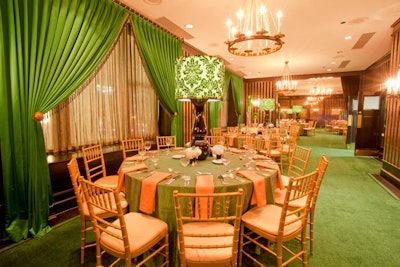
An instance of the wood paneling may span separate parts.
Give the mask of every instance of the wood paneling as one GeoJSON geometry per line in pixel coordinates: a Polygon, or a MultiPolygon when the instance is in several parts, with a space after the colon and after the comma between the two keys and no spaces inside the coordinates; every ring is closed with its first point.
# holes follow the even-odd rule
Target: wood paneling
{"type": "MultiPolygon", "coordinates": [[[[387,96],[386,107],[386,117],[384,141],[383,166],[381,170],[381,175],[400,187],[400,129],[399,131],[400,123],[400,100],[398,95],[396,96],[387,96]]],[[[393,25],[392,46],[391,52],[390,71],[391,77],[394,77],[399,69],[400,57],[400,19],[393,25]]]]}

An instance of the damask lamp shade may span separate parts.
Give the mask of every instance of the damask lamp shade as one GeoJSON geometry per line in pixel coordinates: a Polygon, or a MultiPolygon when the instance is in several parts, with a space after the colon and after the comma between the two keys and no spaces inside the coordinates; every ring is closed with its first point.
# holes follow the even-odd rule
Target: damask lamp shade
{"type": "Polygon", "coordinates": [[[297,114],[296,115],[296,118],[298,121],[299,117],[299,113],[301,113],[303,109],[302,110],[302,106],[298,106],[294,105],[295,106],[292,106],[293,113],[297,114]]]}
{"type": "Polygon", "coordinates": [[[205,159],[209,153],[207,141],[204,141],[204,137],[207,133],[207,126],[204,119],[204,106],[207,101],[218,101],[222,100],[223,96],[225,69],[223,61],[218,58],[210,56],[198,55],[200,56],[190,56],[177,59],[175,67],[175,79],[176,83],[175,94],[175,98],[181,101],[191,101],[195,107],[194,118],[194,122],[192,132],[193,139],[191,145],[200,147],[203,153],[197,159],[205,159]]]}
{"type": "Polygon", "coordinates": [[[287,109],[286,112],[288,114],[293,114],[293,110],[291,109],[287,109]]]}
{"type": "Polygon", "coordinates": [[[214,100],[222,100],[223,96],[225,68],[223,61],[216,57],[208,56],[204,56],[194,56],[182,57],[177,60],[175,67],[175,78],[176,84],[175,95],[176,99],[183,100],[192,100],[194,99],[211,101],[214,100]]]}
{"type": "Polygon", "coordinates": [[[260,107],[259,105],[260,110],[264,110],[271,111],[275,110],[275,99],[271,98],[267,98],[265,99],[261,99],[260,102],[260,107]]]}
{"type": "Polygon", "coordinates": [[[268,116],[268,123],[272,124],[271,123],[271,111],[274,111],[275,109],[275,99],[271,98],[260,99],[260,107],[259,105],[260,110],[264,110],[269,111],[268,116]]]}
{"type": "Polygon", "coordinates": [[[302,111],[302,106],[298,106],[294,105],[293,107],[292,105],[292,109],[294,113],[301,113],[302,111]]]}

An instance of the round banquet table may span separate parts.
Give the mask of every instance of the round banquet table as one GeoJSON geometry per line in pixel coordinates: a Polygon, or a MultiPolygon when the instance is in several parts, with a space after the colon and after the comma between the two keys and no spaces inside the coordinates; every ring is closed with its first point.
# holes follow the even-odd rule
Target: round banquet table
{"type": "MultiPolygon", "coordinates": [[[[169,228],[170,250],[170,266],[179,266],[179,259],[177,251],[176,220],[173,199],[173,191],[177,190],[180,192],[196,192],[196,179],[201,179],[202,175],[198,174],[211,173],[214,177],[214,193],[236,191],[241,187],[244,191],[243,213],[251,207],[251,199],[253,191],[253,181],[236,175],[237,168],[244,171],[255,164],[243,153],[235,153],[228,151],[224,151],[231,162],[226,166],[215,160],[215,157],[209,157],[204,160],[198,161],[196,166],[189,165],[185,167],[181,165],[179,157],[183,157],[184,153],[183,149],[175,149],[170,151],[164,150],[159,151],[159,168],[155,168],[149,158],[143,162],[148,166],[148,171],[141,171],[125,173],[125,190],[127,200],[129,204],[129,211],[137,212],[141,212],[139,208],[140,204],[142,180],[146,179],[151,171],[164,172],[168,172],[177,177],[172,183],[168,183],[168,179],[163,180],[157,184],[155,199],[155,210],[152,215],[166,222],[169,228]],[[181,176],[190,176],[190,181],[187,185],[181,176]],[[217,177],[224,174],[224,182],[217,177]],[[234,175],[230,176],[226,175],[230,170],[234,175]]],[[[277,174],[277,170],[267,169],[263,169],[257,173],[261,173],[265,178],[265,186],[267,203],[274,203],[273,196],[273,190],[275,181],[277,174]]],[[[123,162],[121,167],[136,163],[128,162],[123,162]]]]}

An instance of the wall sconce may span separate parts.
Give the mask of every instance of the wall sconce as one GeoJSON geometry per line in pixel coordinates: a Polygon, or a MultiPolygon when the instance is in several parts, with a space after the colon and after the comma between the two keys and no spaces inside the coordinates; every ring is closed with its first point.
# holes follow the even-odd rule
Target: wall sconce
{"type": "Polygon", "coordinates": [[[390,78],[386,81],[385,86],[387,90],[387,94],[390,96],[397,96],[399,92],[400,82],[400,69],[397,73],[397,77],[395,78],[390,78]]]}
{"type": "Polygon", "coordinates": [[[175,96],[176,99],[182,101],[191,101],[195,107],[194,118],[194,122],[192,130],[192,134],[193,138],[192,142],[192,146],[199,146],[203,153],[197,159],[202,160],[208,156],[208,143],[204,139],[204,137],[207,133],[207,128],[204,117],[204,106],[207,101],[220,101],[223,97],[223,93],[225,73],[225,67],[223,61],[217,57],[205,56],[200,55],[198,56],[191,56],[178,58],[175,67],[175,79],[176,83],[175,96]]]}

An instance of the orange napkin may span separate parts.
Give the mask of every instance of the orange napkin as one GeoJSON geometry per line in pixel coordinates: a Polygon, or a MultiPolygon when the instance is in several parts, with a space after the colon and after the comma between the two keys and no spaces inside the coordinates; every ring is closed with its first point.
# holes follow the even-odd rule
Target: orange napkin
{"type": "Polygon", "coordinates": [[[140,199],[140,203],[139,210],[140,210],[148,214],[152,214],[155,210],[155,206],[156,190],[157,184],[163,180],[168,178],[172,176],[172,173],[159,172],[155,172],[148,177],[143,180],[142,182],[140,199]]]}
{"type": "MultiPolygon", "coordinates": [[[[208,174],[210,175],[198,175],[196,181],[196,193],[201,194],[207,194],[214,193],[214,178],[212,174],[208,174]]],[[[199,218],[207,217],[207,212],[208,208],[209,208],[210,212],[212,207],[208,207],[207,206],[207,199],[203,198],[205,199],[200,199],[200,203],[199,203],[195,205],[200,205],[200,214],[199,218]]],[[[199,209],[197,208],[196,208],[196,213],[199,209]]],[[[212,204],[212,200],[210,204],[211,206],[212,204]]]]}
{"type": "Polygon", "coordinates": [[[270,160],[272,159],[268,157],[263,155],[257,155],[253,156],[253,159],[256,160],[270,160]]]}
{"type": "Polygon", "coordinates": [[[274,163],[266,162],[256,162],[256,166],[259,167],[270,169],[277,170],[277,178],[275,181],[274,187],[276,188],[280,188],[281,190],[285,188],[283,184],[282,178],[281,176],[281,172],[278,164],[274,163]]]}
{"type": "Polygon", "coordinates": [[[257,174],[256,171],[248,170],[245,170],[237,172],[237,174],[248,179],[252,181],[254,186],[252,197],[251,204],[255,204],[259,207],[266,205],[266,197],[265,182],[265,178],[262,176],[257,174]]]}
{"type": "Polygon", "coordinates": [[[240,153],[238,154],[242,153],[245,153],[247,151],[245,150],[239,149],[232,147],[231,146],[230,151],[234,153],[240,153]]]}
{"type": "Polygon", "coordinates": [[[139,163],[141,164],[137,164],[125,167],[120,167],[118,171],[118,181],[117,190],[120,191],[125,192],[124,176],[126,172],[127,173],[142,170],[147,170],[147,166],[143,163],[139,163]]]}
{"type": "Polygon", "coordinates": [[[128,157],[123,161],[143,161],[147,159],[149,157],[145,156],[136,155],[129,157],[128,157]]]}

